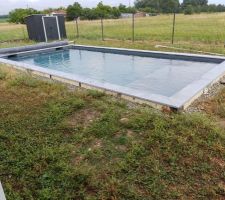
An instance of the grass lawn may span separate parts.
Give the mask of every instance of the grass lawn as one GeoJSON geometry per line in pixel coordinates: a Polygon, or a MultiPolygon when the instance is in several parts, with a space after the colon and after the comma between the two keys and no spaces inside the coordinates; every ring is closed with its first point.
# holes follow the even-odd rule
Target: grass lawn
{"type": "Polygon", "coordinates": [[[169,114],[159,112],[148,107],[135,105],[106,95],[95,91],[69,88],[62,84],[47,82],[13,70],[0,65],[0,177],[8,200],[37,199],[110,199],[142,200],[157,199],[223,199],[225,194],[225,126],[221,126],[225,119],[225,89],[213,99],[203,104],[205,113],[188,114],[188,113],[169,114]]]}
{"type": "MultiPolygon", "coordinates": [[[[123,46],[131,48],[158,50],[160,50],[154,47],[159,44],[164,45],[171,45],[172,23],[173,15],[161,15],[159,16],[144,18],[137,18],[135,24],[135,35],[136,41],[134,44],[130,41],[126,41],[131,39],[131,19],[107,20],[104,21],[105,40],[107,41],[101,42],[101,34],[100,21],[79,21],[80,38],[75,42],[80,43],[110,46],[123,46]]],[[[225,54],[224,46],[225,36],[225,13],[216,13],[212,14],[200,14],[190,15],[190,16],[181,14],[177,15],[175,39],[175,44],[172,46],[186,48],[189,50],[198,50],[223,54],[225,54]]],[[[2,23],[0,26],[0,41],[27,38],[27,35],[25,26],[12,24],[2,23]]],[[[71,40],[76,39],[76,31],[74,22],[67,22],[66,26],[68,37],[71,40]]]]}

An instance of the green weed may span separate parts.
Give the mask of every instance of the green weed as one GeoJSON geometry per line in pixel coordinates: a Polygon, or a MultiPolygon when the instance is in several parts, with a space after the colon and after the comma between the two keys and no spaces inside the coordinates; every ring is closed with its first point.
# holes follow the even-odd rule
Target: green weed
{"type": "Polygon", "coordinates": [[[4,80],[6,77],[7,75],[8,74],[0,69],[0,80],[4,80]]]}
{"type": "MultiPolygon", "coordinates": [[[[216,126],[213,117],[202,113],[192,114],[181,113],[166,115],[150,108],[136,105],[135,108],[129,108],[126,102],[107,96],[101,97],[101,95],[84,90],[83,92],[78,91],[70,92],[66,87],[59,84],[45,82],[28,77],[30,79],[27,83],[27,76],[15,75],[7,75],[7,79],[1,80],[0,91],[0,177],[7,199],[127,199],[138,200],[161,199],[221,199],[224,195],[224,188],[222,180],[224,179],[225,132],[216,126]],[[71,126],[71,121],[79,126],[71,126]],[[71,120],[69,124],[67,120],[71,120]]],[[[214,100],[216,105],[222,105],[224,101],[223,93],[214,100]]]]}
{"type": "Polygon", "coordinates": [[[90,90],[88,91],[88,95],[90,95],[92,97],[97,99],[105,96],[105,93],[95,90],[90,90]]]}
{"type": "Polygon", "coordinates": [[[19,76],[9,82],[10,85],[13,86],[31,87],[33,87],[33,88],[38,86],[39,85],[39,81],[36,79],[31,77],[31,76],[26,75],[22,75],[20,76],[19,76]]]}

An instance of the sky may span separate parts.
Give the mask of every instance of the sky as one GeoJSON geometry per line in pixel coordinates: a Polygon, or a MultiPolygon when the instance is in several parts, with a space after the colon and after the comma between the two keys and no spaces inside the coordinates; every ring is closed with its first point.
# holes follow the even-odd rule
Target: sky
{"type": "MultiPolygon", "coordinates": [[[[4,14],[8,14],[9,11],[16,8],[23,8],[30,7],[39,10],[50,7],[54,7],[67,6],[74,3],[76,1],[80,3],[83,7],[93,7],[97,5],[97,3],[101,0],[0,0],[0,15],[4,14]]],[[[134,0],[102,0],[104,4],[112,5],[116,6],[122,3],[126,5],[133,4],[134,0]]],[[[209,3],[224,4],[225,4],[224,0],[209,0],[209,3]]]]}

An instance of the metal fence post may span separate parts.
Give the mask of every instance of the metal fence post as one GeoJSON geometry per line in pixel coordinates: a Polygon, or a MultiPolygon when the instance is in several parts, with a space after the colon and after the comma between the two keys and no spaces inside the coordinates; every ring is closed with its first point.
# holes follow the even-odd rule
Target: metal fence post
{"type": "Polygon", "coordinates": [[[172,37],[172,44],[174,44],[175,28],[176,20],[176,14],[174,11],[173,20],[173,24],[172,37]]]}
{"type": "Polygon", "coordinates": [[[135,38],[134,34],[135,36],[135,30],[134,32],[135,26],[135,15],[133,12],[132,17],[132,41],[134,42],[135,38]]]}
{"type": "Polygon", "coordinates": [[[26,40],[25,31],[23,26],[22,28],[23,36],[23,40],[26,40]]]}
{"type": "Polygon", "coordinates": [[[102,41],[104,41],[104,31],[103,18],[101,16],[101,29],[102,37],[102,41]]]}
{"type": "Polygon", "coordinates": [[[79,29],[78,22],[78,18],[75,19],[76,25],[77,38],[79,38],[79,29]]]}

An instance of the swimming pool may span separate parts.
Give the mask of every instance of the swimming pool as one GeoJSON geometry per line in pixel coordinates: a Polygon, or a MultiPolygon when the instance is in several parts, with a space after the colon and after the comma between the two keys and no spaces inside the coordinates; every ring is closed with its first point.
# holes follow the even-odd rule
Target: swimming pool
{"type": "Polygon", "coordinates": [[[51,74],[51,78],[55,76],[77,81],[94,87],[101,88],[111,91],[117,92],[121,95],[126,95],[132,99],[138,98],[144,100],[176,108],[180,108],[190,101],[192,101],[195,96],[200,94],[206,86],[210,84],[220,77],[224,75],[225,71],[224,57],[203,56],[199,56],[187,54],[181,54],[165,53],[120,49],[82,46],[78,45],[71,45],[64,47],[56,48],[43,51],[15,54],[11,55],[6,58],[12,64],[20,64],[31,69],[51,74]]]}

